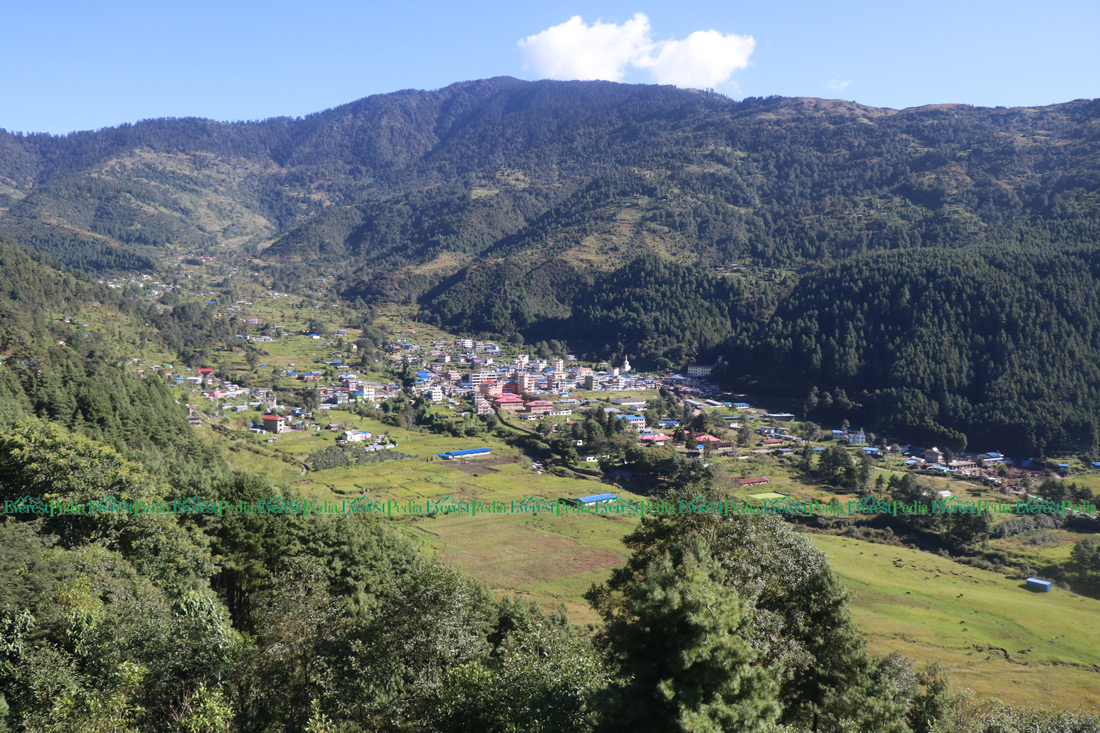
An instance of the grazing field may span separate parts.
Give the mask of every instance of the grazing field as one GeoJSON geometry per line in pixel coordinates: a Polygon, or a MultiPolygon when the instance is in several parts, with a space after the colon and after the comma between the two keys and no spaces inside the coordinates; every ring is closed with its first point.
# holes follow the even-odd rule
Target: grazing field
{"type": "Polygon", "coordinates": [[[1067,481],[1073,483],[1089,488],[1096,493],[1100,493],[1100,473],[1092,471],[1088,473],[1075,474],[1068,477],[1067,481]]]}
{"type": "Polygon", "coordinates": [[[1007,553],[1014,558],[1027,562],[1035,566],[1065,564],[1069,562],[1072,550],[1075,544],[1091,534],[1062,529],[1049,529],[1029,532],[1011,537],[991,540],[990,545],[1007,553]]]}
{"type": "Polygon", "coordinates": [[[852,617],[868,637],[871,650],[881,655],[895,650],[915,660],[941,663],[957,688],[969,687],[982,697],[996,698],[1010,704],[1037,706],[1053,703],[1062,708],[1100,709],[1100,602],[1057,589],[1050,593],[1036,593],[1023,589],[1023,582],[954,562],[930,553],[819,534],[811,539],[825,553],[851,595],[852,617]]]}
{"type": "Polygon", "coordinates": [[[500,595],[518,595],[535,600],[549,611],[564,603],[572,621],[579,624],[598,623],[598,618],[583,599],[583,594],[592,584],[605,580],[612,569],[625,563],[628,553],[620,539],[633,528],[636,519],[631,517],[589,516],[537,514],[468,517],[454,515],[415,522],[408,527],[410,535],[454,567],[460,568],[490,586],[500,595]]]}
{"type": "MultiPolygon", "coordinates": [[[[595,623],[598,619],[582,597],[591,584],[605,580],[612,569],[623,564],[628,554],[620,539],[637,524],[637,516],[505,513],[498,515],[476,515],[454,514],[420,518],[405,525],[409,536],[451,565],[490,585],[500,596],[516,594],[536,600],[549,611],[564,603],[574,623],[595,623]]],[[[506,507],[532,496],[558,501],[605,489],[599,483],[538,473],[515,462],[489,465],[421,461],[384,463],[375,468],[394,473],[360,478],[365,486],[368,482],[389,483],[389,488],[378,486],[371,496],[408,500],[438,499],[447,495],[457,500],[472,499],[502,502],[506,507]]],[[[618,490],[614,491],[625,498],[637,498],[618,490]]]]}
{"type": "Polygon", "coordinates": [[[338,433],[325,430],[280,435],[272,442],[238,441],[237,449],[226,453],[231,465],[263,474],[311,499],[349,499],[365,494],[374,499],[419,503],[449,498],[459,501],[501,502],[509,511],[502,514],[441,514],[394,518],[395,527],[423,548],[489,585],[499,596],[517,595],[535,600],[550,612],[564,603],[574,624],[598,623],[599,619],[582,597],[591,584],[604,581],[613,569],[623,564],[628,554],[620,539],[636,525],[638,518],[632,515],[510,513],[513,504],[532,496],[555,501],[609,490],[626,499],[638,499],[630,493],[589,480],[559,476],[534,470],[521,452],[495,437],[458,438],[397,428],[346,413],[333,411],[331,419],[376,433],[387,433],[410,459],[300,473],[296,466],[278,459],[281,453],[300,460],[334,442],[338,433]],[[440,452],[488,446],[492,452],[487,458],[445,461],[435,456],[440,452]]]}

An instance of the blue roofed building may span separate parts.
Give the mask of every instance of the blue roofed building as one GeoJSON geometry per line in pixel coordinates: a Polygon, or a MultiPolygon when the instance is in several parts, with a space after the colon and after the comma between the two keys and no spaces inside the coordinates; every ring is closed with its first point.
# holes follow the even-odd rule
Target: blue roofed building
{"type": "Polygon", "coordinates": [[[1052,588],[1052,582],[1030,577],[1026,579],[1026,585],[1027,589],[1037,592],[1051,592],[1052,588]]]}
{"type": "Polygon", "coordinates": [[[566,500],[566,502],[577,506],[594,506],[613,501],[617,498],[615,494],[611,493],[601,493],[570,500],[566,500]]]}
{"type": "Polygon", "coordinates": [[[476,448],[472,449],[459,450],[436,454],[445,460],[450,460],[458,458],[464,459],[488,456],[492,451],[488,448],[476,448]]]}

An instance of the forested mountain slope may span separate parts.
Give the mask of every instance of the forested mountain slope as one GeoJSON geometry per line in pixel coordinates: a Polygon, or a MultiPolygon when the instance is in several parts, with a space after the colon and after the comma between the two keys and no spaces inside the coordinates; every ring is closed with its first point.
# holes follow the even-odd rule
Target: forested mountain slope
{"type": "Polygon", "coordinates": [[[138,258],[168,243],[199,247],[221,241],[277,241],[265,254],[273,262],[292,260],[372,277],[380,271],[433,262],[450,273],[473,260],[514,256],[535,262],[563,252],[599,267],[643,248],[682,260],[715,263],[746,256],[769,262],[819,260],[877,248],[957,246],[1022,220],[1094,217],[1097,208],[1100,103],[1081,101],[1039,109],[988,109],[949,105],[894,111],[829,100],[768,98],[736,102],[717,95],[661,87],[589,82],[528,82],[501,78],[452,85],[439,91],[382,94],[300,119],[239,123],[165,119],[66,136],[0,134],[0,228],[19,234],[24,242],[90,265],[126,265],[124,256],[78,259],[76,250],[103,250],[109,243],[138,258]]]}
{"type": "Polygon", "coordinates": [[[8,431],[19,419],[32,416],[55,422],[102,441],[166,474],[202,466],[204,471],[217,470],[222,460],[200,442],[187,422],[187,408],[179,403],[179,393],[164,386],[159,377],[144,379],[124,363],[138,342],[149,338],[169,353],[183,350],[200,340],[210,343],[223,334],[201,308],[191,305],[157,311],[136,306],[134,296],[101,285],[7,239],[0,236],[0,431],[8,431]],[[83,319],[97,321],[91,328],[83,319]]]}
{"type": "Polygon", "coordinates": [[[874,429],[960,449],[965,443],[961,431],[976,445],[1020,452],[1074,449],[1094,456],[1100,449],[1100,366],[1100,249],[1092,244],[1058,252],[1054,247],[973,247],[950,251],[927,250],[868,254],[806,276],[768,320],[750,326],[740,335],[725,366],[726,379],[747,380],[767,391],[805,399],[805,411],[830,419],[865,419],[874,429]]]}
{"type": "Polygon", "coordinates": [[[832,100],[781,98],[735,100],[696,91],[595,82],[529,82],[498,78],[457,84],[440,90],[377,95],[300,119],[231,123],[169,118],[62,137],[0,133],[0,231],[82,269],[146,268],[165,254],[232,244],[255,256],[279,289],[334,274],[348,299],[419,304],[423,317],[456,330],[566,341],[574,349],[599,358],[628,354],[643,366],[676,366],[730,350],[736,376],[803,399],[814,386],[842,410],[858,404],[868,420],[891,429],[910,423],[967,432],[977,441],[1013,434],[1033,449],[1095,445],[1090,397],[1098,391],[1088,365],[1096,356],[1088,314],[1069,314],[1067,302],[1093,292],[1087,263],[1064,285],[1041,264],[1082,257],[1100,237],[1100,100],[1015,109],[939,105],[897,111],[832,100]],[[927,297],[913,304],[921,321],[912,337],[901,312],[860,309],[899,278],[927,297]],[[1047,329],[1003,298],[1006,288],[1035,312],[1054,314],[1047,329]],[[958,293],[942,267],[977,268],[958,293]],[[979,315],[1001,313],[1006,339],[979,315]],[[1040,344],[1063,349],[1054,364],[1040,344]],[[948,358],[932,359],[937,338],[948,358]],[[989,363],[994,345],[1007,356],[989,363]],[[835,322],[818,323],[824,308],[835,322]]]}

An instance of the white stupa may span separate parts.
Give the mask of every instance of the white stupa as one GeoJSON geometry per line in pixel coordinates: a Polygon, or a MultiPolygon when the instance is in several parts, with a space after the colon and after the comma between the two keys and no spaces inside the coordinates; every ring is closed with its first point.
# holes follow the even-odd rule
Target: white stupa
{"type": "Polygon", "coordinates": [[[620,373],[625,374],[631,372],[631,366],[627,357],[624,354],[624,360],[621,368],[620,369],[620,373]]]}

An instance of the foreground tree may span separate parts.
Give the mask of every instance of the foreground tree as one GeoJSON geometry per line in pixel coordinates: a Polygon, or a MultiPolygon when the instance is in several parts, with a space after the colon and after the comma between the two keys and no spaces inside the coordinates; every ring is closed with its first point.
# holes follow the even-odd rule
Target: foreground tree
{"type": "Polygon", "coordinates": [[[489,637],[492,650],[476,661],[448,669],[439,684],[417,701],[420,729],[450,733],[485,733],[491,731],[521,731],[533,733],[559,731],[582,733],[595,729],[597,712],[593,704],[607,685],[607,674],[586,634],[570,625],[563,609],[548,618],[533,602],[506,599],[500,604],[497,620],[489,637]]]}
{"type": "MultiPolygon", "coordinates": [[[[846,595],[829,568],[826,557],[776,515],[754,516],[683,512],[675,514],[646,516],[624,543],[635,551],[625,566],[616,570],[605,584],[591,588],[586,597],[610,624],[635,618],[636,593],[649,582],[650,568],[667,553],[675,564],[681,544],[694,536],[705,543],[721,570],[721,584],[744,602],[752,647],[757,651],[753,664],[776,672],[781,722],[801,730],[824,730],[846,725],[871,730],[869,719],[890,720],[885,711],[872,710],[863,703],[872,689],[893,700],[892,683],[876,675],[876,664],[863,650],[863,639],[849,617],[846,595]]],[[[678,507],[691,504],[699,489],[668,493],[666,499],[678,507]]],[[[905,730],[904,724],[890,724],[877,730],[905,730]]],[[[902,705],[894,716],[898,721],[905,715],[902,705]]]]}
{"type": "Polygon", "coordinates": [[[721,731],[732,730],[748,732],[766,730],[779,714],[778,687],[768,670],[753,664],[758,656],[749,642],[751,631],[742,601],[724,582],[724,572],[700,537],[692,537],[670,549],[645,569],[641,580],[631,591],[623,613],[614,616],[606,632],[606,644],[622,680],[610,689],[603,728],[607,730],[721,731]]]}

